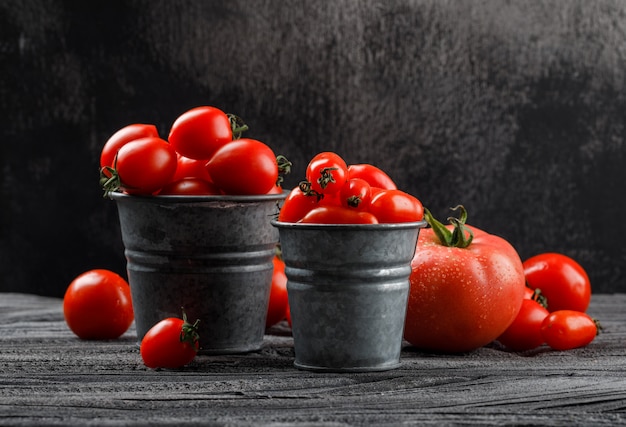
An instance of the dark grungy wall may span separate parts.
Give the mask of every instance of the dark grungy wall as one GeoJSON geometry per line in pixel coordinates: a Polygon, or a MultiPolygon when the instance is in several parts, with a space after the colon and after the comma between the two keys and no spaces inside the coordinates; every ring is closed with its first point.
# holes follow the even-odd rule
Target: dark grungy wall
{"type": "Polygon", "coordinates": [[[124,274],[125,264],[114,202],[102,198],[98,182],[98,157],[103,144],[114,131],[133,122],[154,123],[165,137],[174,119],[186,109],[200,105],[213,105],[242,116],[251,128],[247,136],[262,140],[294,162],[294,171],[286,185],[296,185],[309,159],[319,151],[335,150],[350,163],[369,162],[384,168],[404,190],[414,194],[439,217],[446,218],[452,205],[464,204],[469,211],[469,223],[510,240],[523,258],[544,251],[558,251],[576,258],[589,272],[595,292],[625,291],[626,256],[624,211],[626,71],[626,3],[620,0],[447,1],[443,0],[181,1],[151,0],[93,1],[4,0],[0,2],[0,190],[0,290],[62,295],[72,278],[89,268],[109,268],[124,274]]]}

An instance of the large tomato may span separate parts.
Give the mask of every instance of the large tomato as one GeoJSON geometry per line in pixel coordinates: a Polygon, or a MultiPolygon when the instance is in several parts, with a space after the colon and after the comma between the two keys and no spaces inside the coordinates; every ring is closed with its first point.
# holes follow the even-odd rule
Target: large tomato
{"type": "Polygon", "coordinates": [[[452,352],[468,352],[484,346],[497,338],[509,327],[519,312],[525,289],[524,271],[518,253],[506,240],[465,224],[467,213],[463,207],[458,207],[461,211],[460,218],[451,218],[452,225],[445,226],[433,218],[429,211],[425,209],[425,216],[431,227],[420,232],[410,278],[411,285],[405,325],[405,339],[415,347],[431,351],[452,352]]]}

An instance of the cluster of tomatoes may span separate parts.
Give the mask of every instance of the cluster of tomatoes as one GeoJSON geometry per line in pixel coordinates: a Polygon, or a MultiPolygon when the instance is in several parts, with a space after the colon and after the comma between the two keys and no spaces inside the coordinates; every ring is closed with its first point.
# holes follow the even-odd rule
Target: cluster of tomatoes
{"type": "Polygon", "coordinates": [[[523,264],[526,281],[528,285],[520,311],[511,325],[497,340],[502,344],[513,351],[522,351],[535,349],[544,343],[556,350],[567,350],[585,346],[591,342],[598,333],[599,324],[586,313],[591,297],[591,289],[589,277],[581,265],[568,256],[557,253],[544,253],[528,258],[523,264]]]}
{"type": "Polygon", "coordinates": [[[256,195],[281,192],[279,176],[289,172],[290,164],[284,156],[277,156],[268,145],[255,139],[241,137],[242,132],[248,129],[238,116],[227,114],[214,106],[200,106],[186,111],[176,119],[171,127],[167,141],[159,137],[156,127],[150,124],[131,124],[115,132],[104,145],[100,156],[101,183],[106,193],[119,190],[130,194],[153,195],[256,195]]]}
{"type": "Polygon", "coordinates": [[[403,191],[399,190],[393,180],[382,169],[370,164],[356,164],[348,165],[342,157],[333,152],[321,152],[312,158],[305,171],[305,179],[288,194],[281,208],[278,220],[284,222],[290,222],[330,224],[368,224],[410,222],[423,220],[423,206],[419,199],[403,191]]]}

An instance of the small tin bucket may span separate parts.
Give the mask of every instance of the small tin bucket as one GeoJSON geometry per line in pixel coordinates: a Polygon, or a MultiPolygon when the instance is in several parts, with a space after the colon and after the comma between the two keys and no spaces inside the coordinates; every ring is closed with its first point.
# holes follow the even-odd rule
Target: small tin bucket
{"type": "Polygon", "coordinates": [[[427,225],[425,221],[407,223],[354,225],[314,224],[288,223],[272,221],[272,225],[278,228],[283,258],[286,266],[287,284],[295,351],[295,367],[305,370],[339,372],[358,372],[390,370],[399,366],[409,289],[409,278],[419,230],[427,225]]]}
{"type": "Polygon", "coordinates": [[[262,346],[273,268],[272,262],[279,234],[270,223],[277,213],[284,194],[252,196],[138,196],[112,192],[110,197],[116,201],[127,262],[128,279],[131,289],[138,342],[154,324],[167,317],[181,317],[184,308],[190,323],[199,318],[200,354],[218,354],[241,353],[257,350],[262,346]]]}

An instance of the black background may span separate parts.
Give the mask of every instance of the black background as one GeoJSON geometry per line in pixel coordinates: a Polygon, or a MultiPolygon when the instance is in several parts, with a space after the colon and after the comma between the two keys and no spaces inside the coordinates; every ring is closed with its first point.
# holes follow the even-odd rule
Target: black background
{"type": "Polygon", "coordinates": [[[264,141],[294,162],[294,173],[286,183],[292,187],[302,176],[308,160],[319,151],[336,151],[350,163],[371,162],[386,170],[402,189],[415,195],[441,219],[449,215],[449,207],[462,203],[469,211],[469,223],[509,239],[523,257],[552,250],[573,256],[589,271],[594,292],[624,291],[626,262],[623,184],[625,176],[626,38],[626,3],[622,1],[454,1],[434,0],[190,1],[84,1],[0,0],[0,201],[0,290],[61,296],[72,278],[90,268],[108,268],[124,274],[125,266],[115,203],[103,198],[98,183],[98,162],[101,146],[114,131],[130,123],[154,123],[165,138],[175,117],[191,107],[210,104],[243,117],[251,129],[246,135],[264,141]]]}

